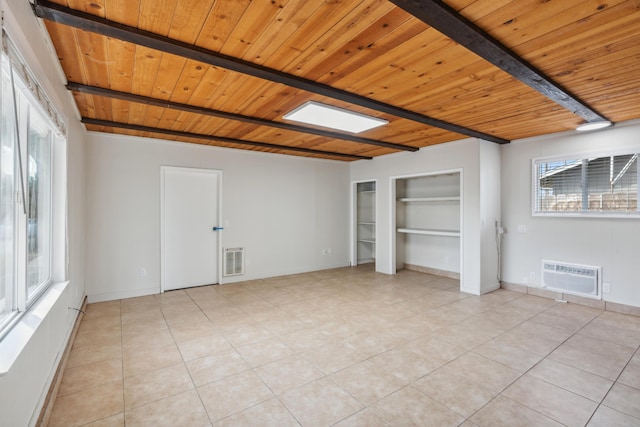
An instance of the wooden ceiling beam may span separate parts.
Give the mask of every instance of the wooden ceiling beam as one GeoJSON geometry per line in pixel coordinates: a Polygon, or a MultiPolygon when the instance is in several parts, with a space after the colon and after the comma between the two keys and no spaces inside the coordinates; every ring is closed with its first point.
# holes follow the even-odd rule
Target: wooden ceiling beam
{"type": "Polygon", "coordinates": [[[117,128],[143,132],[155,133],[174,136],[208,140],[262,148],[275,149],[285,151],[299,152],[309,154],[336,157],[353,160],[371,160],[372,157],[328,151],[312,149],[303,147],[288,146],[262,142],[244,140],[233,138],[225,137],[181,131],[140,125],[82,117],[81,123],[92,125],[117,128]]]}
{"type": "Polygon", "coordinates": [[[37,17],[116,39],[212,65],[285,85],[399,117],[464,135],[483,139],[501,144],[508,143],[508,140],[424,115],[399,107],[362,96],[294,75],[239,59],[137,28],[118,23],[107,19],[63,6],[44,0],[35,0],[33,7],[34,12],[37,17]]]}
{"type": "Polygon", "coordinates": [[[605,116],[596,111],[584,102],[513,52],[472,22],[467,19],[441,0],[389,0],[394,4],[428,25],[532,88],[553,101],[589,122],[608,120],[605,116]]]}
{"type": "Polygon", "coordinates": [[[85,85],[73,82],[69,82],[66,87],[69,90],[87,94],[111,98],[164,108],[168,108],[188,112],[248,123],[316,135],[329,138],[347,140],[353,142],[388,148],[395,150],[414,151],[418,151],[419,148],[405,145],[392,143],[335,132],[301,126],[288,123],[279,122],[233,113],[160,99],[93,86],[85,85]]]}

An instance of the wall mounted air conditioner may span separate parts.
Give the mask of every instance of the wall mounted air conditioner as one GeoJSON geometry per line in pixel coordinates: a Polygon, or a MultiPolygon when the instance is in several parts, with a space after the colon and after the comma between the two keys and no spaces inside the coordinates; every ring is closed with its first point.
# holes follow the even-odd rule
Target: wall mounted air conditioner
{"type": "Polygon", "coordinates": [[[244,274],[244,248],[239,247],[235,248],[224,248],[224,258],[223,276],[231,276],[240,275],[244,274]]]}
{"type": "Polygon", "coordinates": [[[542,260],[541,285],[549,290],[597,299],[601,299],[601,286],[602,268],[599,266],[591,266],[546,260],[542,260]]]}

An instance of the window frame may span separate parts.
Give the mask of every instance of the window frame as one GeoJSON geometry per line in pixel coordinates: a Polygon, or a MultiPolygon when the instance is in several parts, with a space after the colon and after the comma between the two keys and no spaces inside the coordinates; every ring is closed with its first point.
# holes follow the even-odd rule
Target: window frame
{"type": "MultiPolygon", "coordinates": [[[[604,150],[570,153],[553,156],[537,157],[531,159],[531,169],[530,173],[531,185],[530,203],[531,215],[534,217],[553,217],[560,218],[564,217],[575,218],[605,218],[628,219],[635,219],[640,218],[640,182],[637,190],[638,206],[635,211],[559,211],[538,211],[538,204],[539,200],[537,196],[539,188],[538,164],[544,162],[564,162],[573,160],[594,159],[607,157],[640,154],[640,145],[636,147],[630,147],[611,150],[604,150]]],[[[640,155],[636,161],[640,163],[640,155]]]]}
{"type": "MultiPolygon", "coordinates": [[[[8,95],[13,111],[0,111],[3,115],[7,114],[13,122],[11,128],[13,143],[13,191],[16,202],[13,206],[13,270],[12,283],[0,283],[7,291],[6,293],[11,300],[6,302],[8,307],[0,321],[0,342],[43,297],[54,283],[56,264],[56,222],[57,200],[60,183],[56,184],[57,178],[56,168],[58,145],[66,146],[66,128],[56,121],[61,118],[26,65],[21,73],[15,72],[15,62],[9,67],[8,86],[11,93],[3,93],[3,98],[8,95]],[[30,195],[29,190],[29,161],[31,153],[29,135],[34,123],[32,120],[37,120],[37,125],[47,132],[43,140],[47,145],[45,162],[48,168],[46,179],[42,187],[47,191],[45,219],[47,225],[45,246],[47,267],[46,272],[37,285],[30,287],[27,278],[29,252],[28,248],[29,234],[28,228],[30,195]],[[22,73],[28,73],[27,77],[30,81],[25,81],[22,73]]],[[[2,62],[11,62],[15,60],[1,47],[2,62]]],[[[16,55],[15,45],[10,47],[14,50],[12,55],[16,55]]],[[[26,64],[20,57],[20,64],[26,64]]]]}

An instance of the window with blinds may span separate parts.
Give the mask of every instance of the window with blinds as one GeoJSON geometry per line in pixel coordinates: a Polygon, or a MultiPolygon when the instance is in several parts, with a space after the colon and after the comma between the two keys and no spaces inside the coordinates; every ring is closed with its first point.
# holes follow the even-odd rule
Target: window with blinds
{"type": "Polygon", "coordinates": [[[640,216],[638,197],[640,174],[640,165],[637,152],[611,155],[587,156],[558,159],[538,159],[534,161],[533,186],[533,215],[574,216],[640,216]]]}

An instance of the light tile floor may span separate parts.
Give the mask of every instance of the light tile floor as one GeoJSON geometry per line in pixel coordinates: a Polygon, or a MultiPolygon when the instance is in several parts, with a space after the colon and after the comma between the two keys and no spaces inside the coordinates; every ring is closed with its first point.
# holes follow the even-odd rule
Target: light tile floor
{"type": "Polygon", "coordinates": [[[369,265],[239,283],[168,292],[164,294],[89,305],[72,350],[50,421],[50,426],[213,426],[410,426],[526,426],[640,426],[640,318],[504,290],[479,297],[461,293],[455,280],[409,271],[392,276],[375,273],[369,265]]]}

